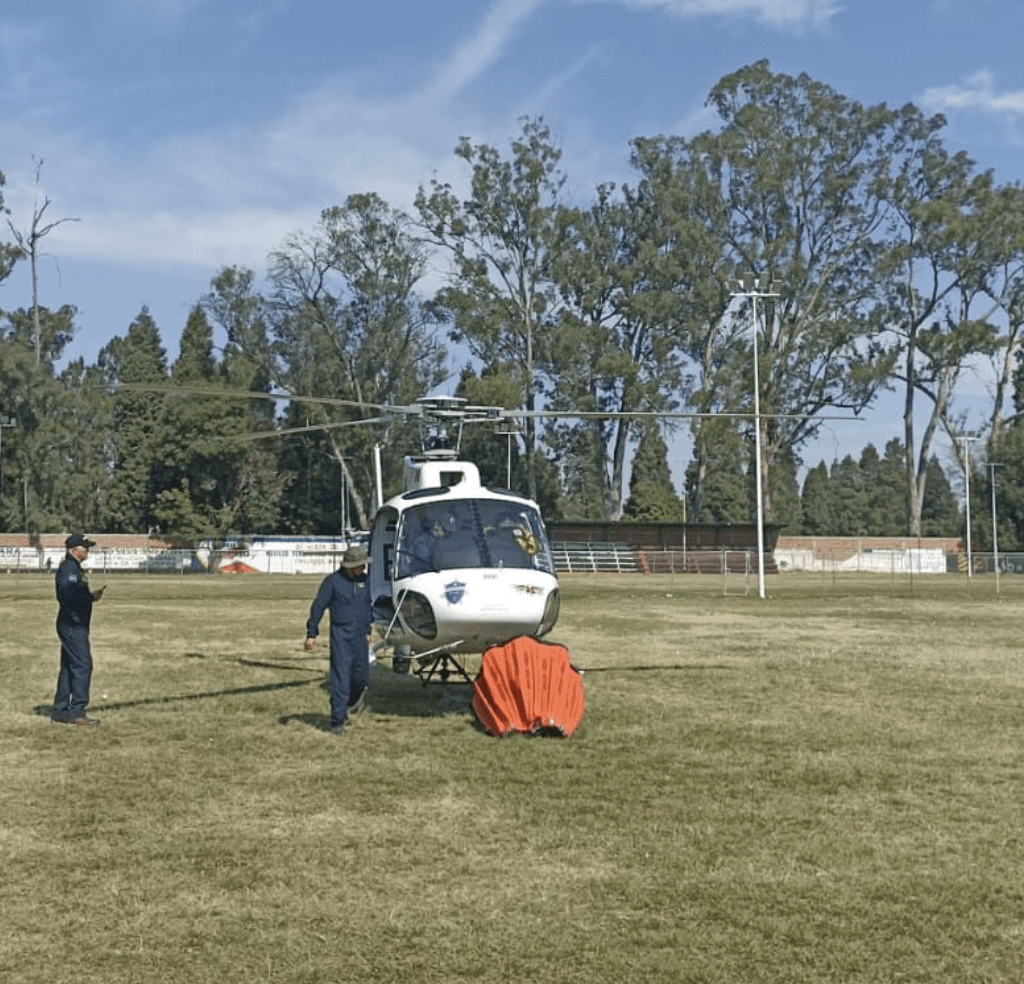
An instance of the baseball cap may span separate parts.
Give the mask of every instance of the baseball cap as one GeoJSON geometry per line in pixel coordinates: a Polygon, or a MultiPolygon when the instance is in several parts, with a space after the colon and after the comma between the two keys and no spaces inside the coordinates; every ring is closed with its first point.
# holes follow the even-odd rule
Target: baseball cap
{"type": "Polygon", "coordinates": [[[84,547],[90,549],[96,545],[94,540],[88,539],[84,534],[78,533],[69,535],[65,542],[66,549],[70,550],[75,547],[84,547]]]}

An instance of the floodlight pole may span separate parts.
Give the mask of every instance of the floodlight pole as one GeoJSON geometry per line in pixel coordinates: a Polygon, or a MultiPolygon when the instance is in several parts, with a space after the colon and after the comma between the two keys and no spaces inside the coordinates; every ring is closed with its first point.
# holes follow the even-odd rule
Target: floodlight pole
{"type": "Polygon", "coordinates": [[[755,483],[758,565],[758,592],[761,599],[765,599],[765,569],[762,476],[761,471],[761,421],[759,395],[759,374],[757,338],[758,333],[757,298],[779,297],[779,293],[768,290],[760,290],[759,279],[753,278],[750,291],[745,289],[746,285],[743,280],[738,281],[740,289],[731,296],[750,297],[752,304],[753,372],[753,388],[755,431],[755,483]]]}
{"type": "Polygon", "coordinates": [[[507,440],[506,476],[506,487],[511,491],[512,441],[513,437],[518,436],[518,431],[514,430],[499,430],[494,433],[500,436],[506,436],[507,440]]]}
{"type": "Polygon", "coordinates": [[[965,498],[966,538],[966,542],[968,569],[967,573],[968,579],[972,577],[973,562],[972,557],[970,504],[970,450],[968,442],[977,439],[977,435],[961,435],[956,438],[964,443],[965,498]]]}
{"type": "Polygon", "coordinates": [[[344,457],[339,455],[338,459],[340,468],[340,515],[341,531],[344,536],[348,528],[347,507],[347,489],[344,457]]]}
{"type": "Polygon", "coordinates": [[[384,501],[383,496],[382,470],[381,461],[381,448],[380,444],[374,444],[373,449],[373,455],[375,479],[376,503],[376,509],[379,510],[382,506],[384,501]]]}
{"type": "Polygon", "coordinates": [[[996,500],[995,477],[995,469],[1002,463],[994,462],[989,462],[988,466],[990,470],[991,502],[994,568],[996,584],[996,592],[998,596],[1000,592],[999,575],[999,563],[997,539],[997,523],[996,500]]]}

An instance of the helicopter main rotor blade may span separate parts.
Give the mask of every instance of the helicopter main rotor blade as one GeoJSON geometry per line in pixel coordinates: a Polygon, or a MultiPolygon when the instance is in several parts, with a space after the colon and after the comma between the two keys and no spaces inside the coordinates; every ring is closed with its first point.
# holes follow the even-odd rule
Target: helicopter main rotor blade
{"type": "Polygon", "coordinates": [[[155,393],[170,395],[223,397],[267,400],[349,407],[377,412],[378,416],[362,420],[285,429],[265,435],[274,436],[369,423],[384,423],[417,419],[429,425],[446,426],[451,424],[497,423],[531,419],[604,420],[661,419],[695,420],[720,418],[737,419],[772,418],[777,419],[850,421],[864,418],[835,415],[774,413],[746,411],[696,412],[676,411],[574,411],[509,409],[493,406],[468,405],[459,397],[425,397],[415,403],[402,406],[327,397],[306,396],[289,393],[248,391],[196,385],[122,383],[113,385],[114,390],[155,393]]]}
{"type": "Polygon", "coordinates": [[[293,427],[270,431],[253,433],[233,438],[223,438],[227,440],[237,439],[248,440],[262,440],[296,434],[312,432],[320,432],[343,427],[352,427],[392,421],[392,417],[376,417],[350,421],[330,422],[293,427]]]}
{"type": "Polygon", "coordinates": [[[626,411],[622,412],[578,411],[546,411],[542,410],[526,411],[503,411],[503,419],[644,419],[706,419],[725,418],[752,419],[756,417],[780,419],[811,419],[853,421],[864,419],[858,417],[811,414],[794,414],[761,412],[757,415],[752,411],[691,412],[673,411],[626,411]]]}
{"type": "Polygon", "coordinates": [[[402,410],[385,405],[337,398],[308,396],[277,392],[265,392],[233,389],[225,387],[214,387],[194,385],[132,383],[118,383],[111,386],[116,391],[162,394],[167,395],[225,397],[240,399],[250,399],[344,406],[377,411],[386,410],[402,410]]]}

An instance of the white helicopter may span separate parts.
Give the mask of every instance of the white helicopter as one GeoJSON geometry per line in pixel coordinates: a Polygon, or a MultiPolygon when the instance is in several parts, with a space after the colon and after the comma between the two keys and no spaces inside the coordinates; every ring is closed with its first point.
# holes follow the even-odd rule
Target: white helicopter
{"type": "MultiPolygon", "coordinates": [[[[550,546],[537,502],[508,490],[483,487],[477,465],[457,458],[463,423],[496,423],[528,417],[571,418],[638,418],[757,417],[748,413],[625,412],[619,413],[529,411],[471,406],[462,397],[428,396],[409,406],[389,406],[338,399],[303,397],[272,393],[248,393],[245,397],[350,406],[377,412],[377,416],[338,423],[314,424],[252,435],[259,438],[408,419],[418,419],[425,430],[422,452],[404,457],[405,490],[384,502],[378,445],[375,460],[378,508],[370,529],[368,584],[379,641],[373,647],[375,654],[391,651],[394,669],[402,672],[414,661],[424,682],[436,676],[445,682],[453,673],[471,681],[456,656],[480,652],[519,636],[543,637],[556,625],[561,599],[550,546]]],[[[209,388],[123,384],[119,388],[172,393],[229,395],[209,388]]]]}
{"type": "Polygon", "coordinates": [[[381,641],[374,648],[393,650],[396,670],[402,671],[414,657],[424,683],[436,673],[444,682],[452,672],[468,679],[455,654],[476,653],[520,635],[542,637],[554,627],[559,613],[559,584],[538,503],[510,491],[483,487],[476,464],[456,458],[464,421],[497,421],[504,413],[496,408],[468,407],[462,398],[441,396],[422,399],[414,408],[429,430],[422,453],[405,457],[405,491],[381,504],[371,525],[368,582],[381,641]],[[448,431],[453,425],[457,433],[453,441],[448,431]]]}
{"type": "Polygon", "coordinates": [[[457,459],[463,424],[480,422],[497,424],[529,413],[468,405],[465,398],[429,395],[406,407],[276,393],[240,393],[202,386],[121,384],[116,389],[187,396],[208,395],[347,406],[376,415],[343,422],[304,425],[249,435],[251,440],[401,420],[418,420],[422,429],[422,452],[404,457],[405,491],[384,502],[379,447],[375,451],[376,500],[379,504],[370,529],[368,582],[379,639],[374,645],[374,653],[392,653],[394,668],[403,672],[415,660],[424,683],[435,675],[446,681],[453,672],[470,680],[454,654],[477,653],[521,635],[543,636],[554,627],[559,613],[559,587],[547,535],[537,503],[512,491],[483,487],[476,464],[457,459]]]}
{"type": "MultiPolygon", "coordinates": [[[[430,396],[409,407],[373,407],[386,415],[375,420],[416,417],[426,427],[421,454],[405,457],[405,491],[381,504],[372,523],[368,580],[374,611],[374,624],[382,636],[374,651],[392,650],[395,670],[403,671],[414,658],[424,683],[436,674],[444,681],[454,672],[469,680],[456,655],[481,652],[519,636],[544,637],[556,625],[560,604],[559,584],[539,504],[510,490],[483,487],[476,464],[457,458],[463,423],[497,423],[529,417],[585,419],[642,418],[750,417],[745,413],[524,411],[472,406],[460,397],[430,396]]],[[[379,460],[377,464],[377,502],[382,502],[379,460]]]]}

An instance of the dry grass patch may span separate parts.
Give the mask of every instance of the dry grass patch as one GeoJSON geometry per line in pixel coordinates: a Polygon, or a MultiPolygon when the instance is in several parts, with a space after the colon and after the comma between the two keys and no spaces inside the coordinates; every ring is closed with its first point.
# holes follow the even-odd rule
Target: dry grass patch
{"type": "Polygon", "coordinates": [[[1018,642],[1020,589],[1008,578],[999,598],[952,578],[916,579],[912,590],[881,577],[824,585],[820,578],[772,578],[770,600],[723,594],[716,578],[632,576],[564,579],[563,619],[556,633],[583,669],[588,709],[572,739],[492,739],[473,725],[467,685],[427,686],[377,667],[367,711],[340,741],[323,730],[327,719],[326,658],[301,652],[303,625],[316,578],[282,577],[115,578],[95,618],[95,733],[55,727],[36,712],[51,696],[57,663],[51,580],[8,576],[0,584],[5,623],[0,649],[4,678],[0,802],[0,975],[18,984],[52,981],[56,969],[82,982],[342,981],[499,982],[532,978],[600,982],[1015,981],[1024,926],[1019,833],[1024,681],[1018,642]]]}

